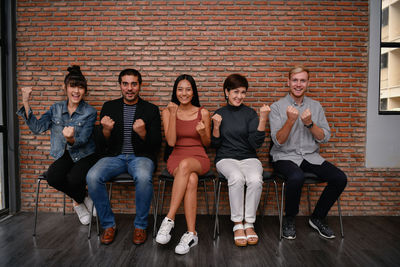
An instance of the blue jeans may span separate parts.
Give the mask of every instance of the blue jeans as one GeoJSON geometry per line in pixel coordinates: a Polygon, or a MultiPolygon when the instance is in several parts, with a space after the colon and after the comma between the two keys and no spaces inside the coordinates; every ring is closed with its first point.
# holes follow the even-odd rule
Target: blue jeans
{"type": "Polygon", "coordinates": [[[151,159],[144,157],[137,157],[133,154],[121,154],[114,157],[106,157],[99,160],[89,171],[86,177],[89,195],[92,199],[97,210],[101,225],[103,229],[115,226],[115,218],[111,208],[107,190],[105,184],[112,178],[122,173],[129,173],[133,178],[136,190],[135,196],[136,210],[136,215],[134,223],[135,228],[146,229],[148,224],[148,218],[153,192],[152,176],[154,169],[154,164],[151,159]]]}

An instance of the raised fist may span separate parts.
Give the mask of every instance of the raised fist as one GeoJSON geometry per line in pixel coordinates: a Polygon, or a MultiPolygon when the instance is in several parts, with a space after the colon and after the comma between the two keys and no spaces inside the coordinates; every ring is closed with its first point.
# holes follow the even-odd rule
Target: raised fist
{"type": "Polygon", "coordinates": [[[212,121],[213,121],[214,128],[219,128],[221,124],[222,120],[222,116],[218,114],[214,114],[212,117],[212,121]]]}
{"type": "Polygon", "coordinates": [[[146,134],[145,122],[141,119],[137,119],[133,124],[133,131],[135,131],[139,136],[144,137],[146,134]]]}
{"type": "Polygon", "coordinates": [[[169,110],[170,114],[173,114],[177,112],[178,106],[178,105],[172,102],[169,102],[167,106],[168,110],[169,110]]]}
{"type": "Polygon", "coordinates": [[[292,106],[288,106],[287,111],[287,115],[288,119],[292,121],[296,121],[299,115],[299,111],[296,108],[292,106]]]}
{"type": "Polygon", "coordinates": [[[201,135],[203,135],[205,132],[205,126],[203,122],[204,121],[199,121],[197,125],[196,126],[196,131],[201,135]]]}
{"type": "Polygon", "coordinates": [[[269,106],[265,104],[263,104],[263,105],[260,109],[260,119],[265,121],[266,119],[267,121],[268,115],[270,112],[271,111],[269,106]]]}
{"type": "Polygon", "coordinates": [[[300,117],[304,125],[310,125],[312,122],[312,115],[310,109],[307,108],[301,115],[301,117],[300,117]]]}
{"type": "Polygon", "coordinates": [[[23,87],[21,88],[22,96],[22,100],[23,102],[27,102],[31,99],[30,98],[32,91],[32,87],[23,87]]]}
{"type": "Polygon", "coordinates": [[[109,130],[107,131],[111,131],[113,129],[115,122],[116,121],[114,121],[108,116],[104,116],[101,120],[100,122],[104,129],[109,130]]]}
{"type": "Polygon", "coordinates": [[[70,126],[65,126],[67,127],[64,127],[62,132],[64,137],[67,139],[73,138],[74,136],[74,127],[70,126]]]}

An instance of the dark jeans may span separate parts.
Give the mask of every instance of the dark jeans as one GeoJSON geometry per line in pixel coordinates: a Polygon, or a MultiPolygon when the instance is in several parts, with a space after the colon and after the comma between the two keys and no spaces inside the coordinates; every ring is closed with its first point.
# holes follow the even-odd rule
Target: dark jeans
{"type": "Polygon", "coordinates": [[[347,183],[347,176],[338,168],[326,161],[319,165],[312,164],[305,160],[301,163],[300,167],[292,161],[284,160],[280,160],[273,163],[274,169],[288,178],[286,182],[285,211],[286,216],[296,216],[299,210],[299,206],[302,187],[304,183],[304,172],[308,172],[316,174],[318,178],[328,183],[321,195],[313,212],[312,216],[322,219],[326,217],[331,208],[345,188],[347,183]]]}
{"type": "Polygon", "coordinates": [[[51,164],[48,170],[47,175],[47,180],[48,184],[56,189],[65,193],[66,194],[78,203],[83,203],[84,199],[86,195],[86,176],[89,169],[95,164],[97,160],[97,156],[93,154],[81,159],[77,162],[73,162],[70,156],[68,151],[65,152],[62,157],[61,157],[51,164]]]}

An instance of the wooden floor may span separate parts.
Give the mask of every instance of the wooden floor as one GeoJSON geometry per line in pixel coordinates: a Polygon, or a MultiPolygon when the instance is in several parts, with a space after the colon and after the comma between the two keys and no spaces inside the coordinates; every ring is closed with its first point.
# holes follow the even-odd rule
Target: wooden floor
{"type": "MultiPolygon", "coordinates": [[[[176,219],[176,226],[172,233],[173,237],[168,245],[160,246],[150,236],[144,245],[137,246],[132,243],[132,224],[134,215],[117,215],[118,234],[113,244],[107,246],[101,245],[94,226],[91,240],[87,239],[87,227],[80,225],[76,216],[72,214],[63,215],[58,213],[39,213],[37,233],[36,237],[32,237],[33,213],[20,213],[0,222],[0,266],[369,266],[400,266],[400,217],[344,217],[345,239],[338,237],[333,240],[326,240],[320,237],[308,226],[306,217],[298,217],[296,221],[297,231],[297,238],[292,241],[278,239],[278,217],[265,217],[263,222],[259,217],[255,228],[260,237],[259,245],[239,249],[233,244],[232,225],[228,216],[221,216],[221,234],[215,241],[212,237],[213,222],[210,216],[199,216],[197,222],[199,245],[191,249],[188,254],[182,256],[174,254],[174,249],[185,229],[184,215],[179,215],[176,219]]],[[[328,222],[339,236],[339,225],[337,217],[330,217],[328,222]]]]}

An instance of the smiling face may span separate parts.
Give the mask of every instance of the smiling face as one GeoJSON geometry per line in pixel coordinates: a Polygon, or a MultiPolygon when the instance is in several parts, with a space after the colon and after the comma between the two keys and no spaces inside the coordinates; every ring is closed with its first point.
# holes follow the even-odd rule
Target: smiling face
{"type": "Polygon", "coordinates": [[[85,94],[85,88],[77,86],[73,86],[67,85],[67,86],[66,90],[69,103],[73,105],[79,105],[80,102],[83,98],[85,94]]]}
{"type": "Polygon", "coordinates": [[[121,79],[120,86],[123,97],[124,103],[127,104],[132,105],[137,103],[138,101],[139,93],[140,89],[140,85],[137,77],[133,75],[125,75],[121,77],[121,79]]]}
{"type": "Polygon", "coordinates": [[[308,87],[309,83],[309,79],[308,74],[305,70],[301,72],[297,73],[291,75],[291,76],[288,80],[288,85],[290,88],[290,94],[295,101],[301,103],[303,99],[305,93],[308,87]]]}
{"type": "Polygon", "coordinates": [[[191,103],[193,96],[193,90],[191,85],[189,81],[187,80],[181,80],[178,84],[176,91],[176,95],[178,100],[182,105],[186,105],[190,103],[191,103]]]}
{"type": "Polygon", "coordinates": [[[238,88],[232,89],[228,91],[229,90],[225,89],[225,93],[228,99],[228,102],[230,105],[238,107],[239,106],[243,103],[245,96],[246,98],[246,93],[247,91],[245,87],[240,87],[238,88]]]}

